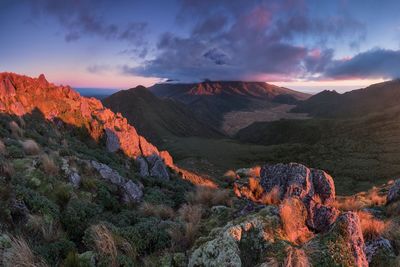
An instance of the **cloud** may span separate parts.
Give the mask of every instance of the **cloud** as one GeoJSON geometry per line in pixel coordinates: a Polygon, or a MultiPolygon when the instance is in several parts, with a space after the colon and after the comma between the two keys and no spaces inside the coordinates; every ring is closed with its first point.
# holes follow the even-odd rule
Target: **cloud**
{"type": "Polygon", "coordinates": [[[112,70],[112,67],[109,65],[102,65],[94,64],[96,65],[91,65],[87,67],[87,71],[90,73],[95,74],[101,74],[106,72],[112,70]]]}
{"type": "Polygon", "coordinates": [[[308,77],[324,71],[331,62],[335,51],[325,47],[329,42],[344,39],[350,39],[354,47],[365,35],[365,28],[363,24],[349,17],[337,15],[322,18],[313,16],[308,10],[307,4],[302,1],[285,0],[281,1],[268,0],[260,1],[236,1],[222,0],[218,1],[204,0],[182,0],[180,12],[177,16],[177,22],[187,24],[191,29],[187,36],[170,33],[164,33],[159,39],[152,59],[144,61],[137,67],[126,66],[121,70],[126,74],[148,76],[155,76],[186,81],[208,79],[265,79],[265,77],[279,77],[286,80],[308,77]]]}
{"type": "Polygon", "coordinates": [[[64,1],[42,0],[34,0],[30,2],[32,6],[32,12],[39,15],[52,16],[63,26],[66,31],[65,36],[65,41],[70,42],[77,41],[83,37],[90,36],[94,36],[102,38],[106,40],[116,40],[125,41],[133,45],[144,45],[146,43],[144,38],[148,31],[148,24],[145,22],[140,22],[132,21],[123,25],[110,22],[103,16],[106,12],[108,2],[103,0],[84,0],[64,1]]]}
{"type": "Polygon", "coordinates": [[[392,50],[376,48],[359,54],[349,59],[337,60],[331,62],[324,72],[324,77],[335,79],[362,78],[400,78],[400,50],[392,50]]]}

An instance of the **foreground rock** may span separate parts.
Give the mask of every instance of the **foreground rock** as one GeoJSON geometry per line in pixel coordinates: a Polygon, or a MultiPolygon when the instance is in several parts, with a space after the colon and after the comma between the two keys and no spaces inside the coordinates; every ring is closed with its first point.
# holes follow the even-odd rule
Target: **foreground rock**
{"type": "Polygon", "coordinates": [[[281,201],[293,197],[297,197],[302,201],[306,208],[308,213],[307,220],[307,226],[315,232],[323,232],[328,230],[339,214],[338,210],[332,206],[335,200],[335,188],[333,180],[331,176],[321,170],[309,168],[303,165],[296,163],[291,163],[287,164],[267,164],[260,169],[260,178],[252,178],[251,184],[241,184],[238,181],[235,185],[235,193],[240,197],[245,197],[257,202],[270,201],[281,201]],[[256,182],[260,185],[255,186],[256,182]]]}
{"type": "Polygon", "coordinates": [[[393,203],[394,202],[400,200],[400,179],[397,179],[390,188],[387,195],[387,204],[393,203]]]}

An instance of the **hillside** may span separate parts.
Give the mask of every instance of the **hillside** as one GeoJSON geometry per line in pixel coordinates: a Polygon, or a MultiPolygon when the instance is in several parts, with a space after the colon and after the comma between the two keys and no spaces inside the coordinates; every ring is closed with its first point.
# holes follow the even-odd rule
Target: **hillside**
{"type": "Polygon", "coordinates": [[[122,114],[131,124],[135,126],[139,134],[144,136],[153,143],[159,146],[163,145],[163,139],[173,136],[184,137],[193,136],[211,138],[217,138],[223,136],[218,131],[197,119],[193,113],[183,104],[172,99],[160,99],[152,94],[149,90],[144,87],[139,86],[128,90],[120,91],[106,98],[102,101],[104,105],[114,111],[122,114]]]}
{"type": "MultiPolygon", "coordinates": [[[[0,73],[0,266],[17,266],[94,266],[194,266],[395,266],[398,262],[400,180],[393,181],[351,196],[338,196],[334,178],[324,171],[296,163],[263,164],[251,168],[241,165],[219,178],[219,188],[212,182],[176,166],[167,152],[161,152],[143,138],[125,118],[103,107],[99,101],[82,97],[70,88],[48,83],[44,77],[34,78],[8,73],[0,73]]],[[[229,156],[232,151],[218,149],[222,142],[216,140],[213,157],[229,156]]],[[[263,157],[277,156],[275,160],[281,159],[275,150],[263,157]]],[[[295,159],[299,155],[285,153],[285,157],[295,159]]]]}
{"type": "Polygon", "coordinates": [[[233,134],[239,129],[247,126],[253,122],[261,119],[265,121],[278,119],[297,115],[287,113],[298,100],[303,100],[309,97],[309,95],[299,92],[269,84],[260,82],[222,81],[206,81],[206,82],[190,84],[173,84],[169,83],[157,84],[148,89],[157,96],[164,98],[170,98],[184,103],[200,118],[210,124],[229,134],[233,134]],[[283,109],[276,108],[283,105],[283,109]],[[262,118],[259,113],[263,114],[262,118]]]}
{"type": "Polygon", "coordinates": [[[398,106],[398,101],[400,98],[400,80],[394,80],[371,85],[362,89],[355,90],[341,94],[334,91],[324,91],[311,97],[305,101],[299,102],[295,108],[291,111],[301,113],[307,113],[312,116],[336,118],[357,117],[376,112],[381,112],[387,109],[398,106]]]}

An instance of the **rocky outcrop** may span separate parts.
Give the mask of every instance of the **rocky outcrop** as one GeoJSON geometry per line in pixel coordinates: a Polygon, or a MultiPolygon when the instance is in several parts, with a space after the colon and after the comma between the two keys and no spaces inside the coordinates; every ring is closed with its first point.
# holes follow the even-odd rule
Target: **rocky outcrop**
{"type": "Polygon", "coordinates": [[[272,206],[257,214],[249,217],[239,223],[231,222],[224,227],[215,231],[207,238],[210,240],[204,243],[194,250],[190,257],[188,266],[235,266],[239,267],[244,265],[247,266],[255,266],[262,262],[268,247],[273,243],[278,242],[276,230],[279,224],[279,217],[275,215],[277,211],[272,212],[272,206]]]}
{"type": "Polygon", "coordinates": [[[170,176],[163,159],[158,155],[154,154],[148,157],[138,157],[136,160],[140,175],[144,177],[149,176],[150,176],[165,180],[169,180],[170,176]]]}
{"type": "Polygon", "coordinates": [[[167,151],[160,151],[143,137],[138,134],[135,128],[128,123],[127,119],[123,117],[120,113],[115,113],[104,107],[100,101],[94,98],[87,98],[80,95],[68,86],[57,86],[47,81],[43,74],[37,78],[32,78],[25,76],[12,73],[0,73],[0,112],[3,112],[20,116],[37,111],[41,112],[45,118],[56,123],[57,127],[73,127],[85,129],[90,136],[96,141],[105,140],[106,148],[111,152],[121,151],[127,156],[135,159],[140,156],[147,157],[154,155],[162,159],[149,169],[149,174],[166,179],[169,175],[165,165],[173,169],[178,173],[185,173],[184,179],[188,180],[195,184],[215,187],[216,184],[207,179],[190,172],[181,169],[173,164],[172,158],[167,151]]]}
{"type": "Polygon", "coordinates": [[[262,167],[260,171],[260,177],[254,177],[250,178],[248,183],[240,181],[235,182],[235,192],[237,196],[248,198],[253,201],[264,200],[266,196],[276,198],[281,201],[293,197],[297,197],[302,201],[306,208],[308,213],[307,222],[307,226],[315,232],[322,232],[328,230],[339,214],[338,210],[332,206],[335,200],[335,187],[332,177],[328,174],[321,170],[308,168],[306,166],[296,163],[290,163],[288,164],[268,164],[262,167]]]}
{"type": "Polygon", "coordinates": [[[135,184],[132,180],[129,180],[123,177],[116,171],[112,169],[106,165],[92,160],[90,163],[93,168],[97,170],[101,177],[108,182],[118,186],[121,190],[123,192],[122,199],[124,203],[135,203],[141,201],[143,194],[142,190],[139,185],[135,184]]]}
{"type": "Polygon", "coordinates": [[[397,179],[390,188],[387,195],[387,204],[393,203],[394,202],[400,200],[400,179],[397,179]]]}

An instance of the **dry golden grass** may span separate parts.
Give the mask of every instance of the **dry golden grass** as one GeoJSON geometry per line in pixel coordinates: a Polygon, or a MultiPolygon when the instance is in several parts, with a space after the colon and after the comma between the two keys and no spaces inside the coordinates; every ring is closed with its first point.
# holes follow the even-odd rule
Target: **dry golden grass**
{"type": "Polygon", "coordinates": [[[35,155],[39,154],[40,150],[39,146],[35,141],[31,139],[26,139],[28,140],[22,141],[22,144],[25,154],[30,155],[35,155]]]}
{"type": "Polygon", "coordinates": [[[23,133],[23,131],[15,121],[11,121],[9,124],[9,128],[13,137],[18,138],[22,137],[23,133]]]}
{"type": "Polygon", "coordinates": [[[31,267],[43,267],[47,266],[43,260],[36,256],[34,254],[25,240],[21,237],[11,237],[11,248],[5,253],[4,260],[5,266],[31,267]]]}
{"type": "Polygon", "coordinates": [[[175,214],[174,210],[170,207],[166,205],[155,205],[145,202],[140,206],[140,211],[143,215],[148,216],[154,216],[160,218],[164,220],[173,218],[175,215],[175,214]]]}
{"type": "Polygon", "coordinates": [[[209,207],[219,205],[224,205],[231,206],[232,204],[232,200],[230,196],[230,191],[228,190],[214,189],[215,188],[205,187],[200,186],[198,187],[197,187],[195,192],[192,192],[188,193],[187,197],[188,201],[192,204],[200,204],[209,207]]]}
{"type": "Polygon", "coordinates": [[[40,234],[44,241],[48,243],[58,240],[61,236],[62,235],[62,231],[60,226],[58,222],[50,221],[45,219],[41,216],[37,215],[29,215],[29,220],[28,218],[27,227],[28,225],[31,232],[35,233],[40,234]]]}
{"type": "Polygon", "coordinates": [[[178,211],[179,217],[186,222],[195,223],[199,223],[203,215],[204,211],[203,207],[201,205],[197,205],[183,204],[178,211]]]}
{"type": "Polygon", "coordinates": [[[302,202],[297,198],[287,198],[280,204],[279,209],[281,220],[282,225],[282,229],[287,239],[291,242],[295,244],[301,244],[309,240],[314,235],[309,230],[305,224],[307,216],[307,211],[302,202]]]}
{"type": "Polygon", "coordinates": [[[56,175],[59,171],[59,169],[55,162],[53,158],[46,154],[43,154],[40,158],[42,168],[45,173],[51,175],[56,175]]]}
{"type": "Polygon", "coordinates": [[[286,250],[286,257],[283,266],[286,267],[307,267],[311,266],[311,265],[307,256],[304,250],[302,249],[297,248],[289,246],[286,250]]]}
{"type": "Polygon", "coordinates": [[[378,192],[378,191],[375,187],[367,192],[363,192],[353,196],[343,197],[337,197],[334,206],[339,209],[345,211],[355,211],[360,210],[367,207],[376,206],[380,206],[385,205],[386,201],[386,195],[378,192]]]}
{"type": "Polygon", "coordinates": [[[386,222],[383,221],[375,218],[372,214],[364,211],[358,211],[357,213],[359,217],[360,221],[360,223],[363,234],[365,240],[371,240],[381,237],[387,226],[386,222]]]}
{"type": "Polygon", "coordinates": [[[1,139],[0,142],[0,155],[5,155],[7,153],[5,144],[4,143],[1,139]]]}
{"type": "Polygon", "coordinates": [[[109,265],[114,267],[118,265],[116,260],[118,252],[117,253],[117,248],[113,235],[105,225],[99,224],[100,225],[95,225],[91,227],[92,232],[95,245],[95,249],[98,254],[99,255],[103,258],[107,260],[109,265]]]}
{"type": "Polygon", "coordinates": [[[260,185],[260,179],[255,177],[249,177],[246,185],[242,186],[235,184],[234,189],[235,194],[239,197],[243,197],[247,198],[252,201],[255,202],[267,205],[276,205],[280,203],[280,192],[278,186],[274,187],[270,192],[265,192],[264,188],[260,185]]]}
{"type": "Polygon", "coordinates": [[[278,205],[280,202],[280,191],[278,186],[275,186],[270,192],[266,193],[263,194],[259,201],[260,202],[263,204],[268,205],[278,205]]]}

